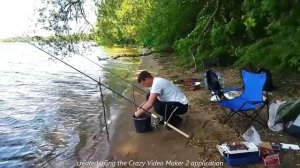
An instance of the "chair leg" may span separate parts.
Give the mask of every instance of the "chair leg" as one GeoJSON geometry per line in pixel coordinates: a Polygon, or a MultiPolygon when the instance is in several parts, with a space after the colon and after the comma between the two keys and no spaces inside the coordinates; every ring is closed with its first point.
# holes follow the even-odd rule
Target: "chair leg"
{"type": "Polygon", "coordinates": [[[258,123],[264,127],[268,127],[267,126],[265,123],[259,122],[261,121],[254,119],[256,118],[252,118],[251,121],[252,123],[254,121],[258,123]]]}
{"type": "Polygon", "coordinates": [[[228,121],[235,113],[232,109],[225,119],[223,124],[226,124],[228,121]]]}
{"type": "MultiPolygon", "coordinates": [[[[258,119],[259,118],[262,122],[263,120],[263,124],[261,124],[265,127],[268,127],[267,122],[267,121],[263,119],[260,115],[261,111],[263,110],[266,105],[268,110],[268,104],[267,104],[263,106],[258,110],[256,111],[258,119]]],[[[269,119],[269,114],[268,117],[269,119]]]]}
{"type": "Polygon", "coordinates": [[[244,114],[245,117],[251,118],[251,123],[254,121],[265,127],[267,127],[267,124],[260,122],[262,121],[256,120],[256,117],[258,117],[262,120],[264,120],[260,117],[259,112],[262,110],[260,109],[259,111],[255,111],[254,114],[250,115],[244,114]]]}
{"type": "Polygon", "coordinates": [[[256,120],[256,117],[260,117],[258,118],[261,119],[263,121],[264,121],[259,114],[259,113],[263,108],[262,106],[261,108],[255,111],[254,112],[253,114],[249,115],[245,112],[234,112],[237,114],[242,117],[251,118],[251,119],[250,123],[254,123],[252,122],[254,121],[265,127],[267,127],[267,124],[264,123],[258,120],[256,120]]]}
{"type": "MultiPolygon", "coordinates": [[[[227,123],[230,118],[235,114],[237,114],[242,117],[252,118],[251,119],[250,124],[254,122],[252,121],[254,121],[265,127],[268,127],[266,123],[263,123],[266,121],[258,114],[263,110],[264,106],[262,106],[262,107],[256,110],[255,110],[253,114],[249,115],[245,112],[236,112],[233,110],[230,111],[230,112],[225,119],[224,123],[223,124],[227,123]],[[260,119],[261,121],[257,120],[260,119]],[[261,122],[262,120],[264,122],[261,122]],[[256,119],[257,117],[258,119],[256,119]]],[[[268,106],[267,103],[266,105],[268,106]]]]}

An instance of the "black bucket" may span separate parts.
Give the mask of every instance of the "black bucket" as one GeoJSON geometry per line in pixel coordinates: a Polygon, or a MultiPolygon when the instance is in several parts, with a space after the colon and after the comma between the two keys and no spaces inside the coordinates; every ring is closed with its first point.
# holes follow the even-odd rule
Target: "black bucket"
{"type": "Polygon", "coordinates": [[[133,117],[133,119],[136,131],[136,132],[140,133],[144,133],[150,131],[151,131],[152,127],[151,126],[151,116],[149,115],[150,116],[146,116],[140,117],[138,118],[133,115],[132,119],[133,117]]]}

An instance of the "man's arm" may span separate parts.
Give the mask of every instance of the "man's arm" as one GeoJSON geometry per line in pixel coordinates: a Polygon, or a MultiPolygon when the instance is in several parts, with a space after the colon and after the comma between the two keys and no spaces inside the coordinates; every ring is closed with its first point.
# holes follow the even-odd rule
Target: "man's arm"
{"type": "Polygon", "coordinates": [[[146,99],[144,102],[140,104],[137,108],[137,110],[138,110],[142,109],[139,107],[142,107],[147,101],[146,99]]]}
{"type": "Polygon", "coordinates": [[[155,101],[156,101],[157,97],[159,94],[155,93],[151,93],[149,98],[142,107],[143,108],[141,108],[135,112],[135,117],[139,117],[140,116],[147,111],[153,106],[155,101]]]}

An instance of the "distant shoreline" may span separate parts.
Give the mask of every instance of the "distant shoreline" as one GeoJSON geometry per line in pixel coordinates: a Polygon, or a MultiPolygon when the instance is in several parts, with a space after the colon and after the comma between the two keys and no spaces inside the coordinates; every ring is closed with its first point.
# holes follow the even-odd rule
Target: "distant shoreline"
{"type": "Polygon", "coordinates": [[[43,42],[43,41],[47,42],[51,41],[55,42],[54,41],[58,42],[59,41],[74,41],[72,42],[81,41],[93,41],[92,39],[92,35],[90,34],[77,34],[73,35],[70,35],[66,36],[60,35],[62,36],[26,36],[12,37],[4,38],[0,38],[0,42],[22,42],[26,40],[27,41],[43,42]]]}
{"type": "MultiPolygon", "coordinates": [[[[10,38],[4,38],[0,39],[0,42],[5,43],[21,42],[23,42],[23,40],[18,37],[12,37],[10,38]]],[[[30,41],[32,39],[30,38],[25,37],[23,38],[30,41]]]]}

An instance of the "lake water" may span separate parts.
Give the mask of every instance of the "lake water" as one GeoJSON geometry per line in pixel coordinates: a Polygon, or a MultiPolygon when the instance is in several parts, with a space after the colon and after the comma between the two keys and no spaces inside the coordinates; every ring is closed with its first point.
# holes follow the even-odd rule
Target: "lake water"
{"type": "MultiPolygon", "coordinates": [[[[0,167],[64,167],[67,165],[73,167],[79,161],[78,154],[82,148],[87,144],[86,140],[92,136],[99,135],[104,138],[99,138],[104,145],[106,141],[105,136],[103,117],[103,110],[100,98],[99,88],[97,84],[69,67],[57,61],[50,60],[48,55],[28,44],[24,43],[0,43],[0,152],[0,167]]],[[[88,61],[83,57],[74,55],[74,56],[63,59],[68,63],[94,78],[101,81],[119,93],[125,95],[130,99],[131,87],[125,82],[105,71],[100,67],[88,61]]],[[[107,57],[107,53],[104,48],[94,47],[92,49],[85,52],[85,56],[121,76],[126,77],[130,81],[134,76],[134,71],[138,69],[137,63],[112,60],[98,61],[97,56],[102,58],[107,57]]],[[[109,89],[104,89],[105,103],[109,114],[108,120],[113,122],[120,111],[125,100],[115,95],[109,89]]],[[[105,146],[103,146],[103,155],[105,155],[105,146]]]]}

